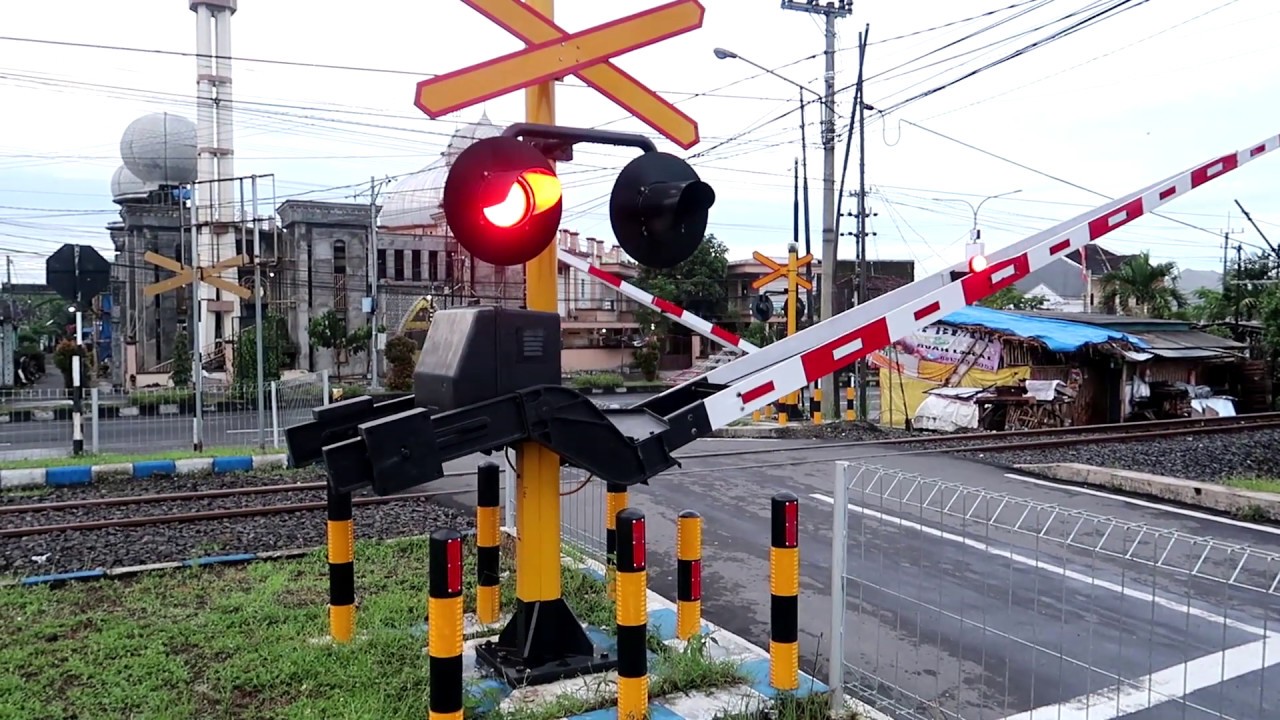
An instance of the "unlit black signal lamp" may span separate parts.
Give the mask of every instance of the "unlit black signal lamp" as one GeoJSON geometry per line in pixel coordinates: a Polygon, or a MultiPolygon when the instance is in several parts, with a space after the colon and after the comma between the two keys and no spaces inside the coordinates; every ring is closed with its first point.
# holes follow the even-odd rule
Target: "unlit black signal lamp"
{"type": "Polygon", "coordinates": [[[654,268],[670,268],[691,257],[705,237],[709,211],[715,201],[715,192],[709,184],[703,182],[687,162],[670,154],[658,152],[647,152],[631,160],[616,179],[610,201],[610,215],[612,227],[619,244],[628,255],[641,265],[654,268]]]}

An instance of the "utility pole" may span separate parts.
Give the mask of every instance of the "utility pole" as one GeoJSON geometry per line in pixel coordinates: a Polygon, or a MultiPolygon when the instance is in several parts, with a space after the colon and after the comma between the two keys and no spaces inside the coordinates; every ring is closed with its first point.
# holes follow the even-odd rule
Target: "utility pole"
{"type": "Polygon", "coordinates": [[[377,321],[378,313],[378,279],[377,256],[378,247],[377,222],[377,202],[378,186],[375,178],[371,175],[370,182],[368,261],[367,265],[369,296],[367,316],[368,325],[371,330],[368,350],[370,366],[370,389],[380,388],[378,366],[378,346],[379,334],[377,321]]]}
{"type": "MultiPolygon", "coordinates": [[[[857,236],[856,241],[858,265],[857,270],[856,304],[860,305],[868,301],[866,286],[867,266],[866,240],[867,236],[866,221],[868,216],[865,201],[866,194],[865,131],[865,111],[867,106],[864,95],[864,71],[867,36],[869,32],[869,25],[866,32],[859,33],[859,59],[856,92],[858,117],[859,149],[859,185],[857,209],[857,236]]],[[[859,359],[856,367],[857,419],[865,423],[869,412],[867,360],[859,359]]]]}
{"type": "MultiPolygon", "coordinates": [[[[1241,283],[1243,275],[1243,261],[1242,256],[1243,248],[1242,244],[1237,243],[1235,247],[1236,253],[1237,284],[1241,283]]],[[[1236,291],[1234,301],[1234,323],[1239,324],[1240,320],[1241,298],[1240,299],[1241,290],[1236,291]]]]}
{"type": "MultiPolygon", "coordinates": [[[[823,216],[821,269],[820,318],[825,321],[834,315],[834,296],[838,243],[835,227],[835,120],[834,115],[835,85],[836,19],[849,16],[852,12],[852,0],[832,0],[824,4],[798,0],[782,0],[781,8],[823,15],[825,19],[825,60],[822,132],[823,158],[823,216]]],[[[821,378],[820,385],[823,392],[822,409],[824,417],[836,417],[836,392],[834,375],[821,378]]]]}

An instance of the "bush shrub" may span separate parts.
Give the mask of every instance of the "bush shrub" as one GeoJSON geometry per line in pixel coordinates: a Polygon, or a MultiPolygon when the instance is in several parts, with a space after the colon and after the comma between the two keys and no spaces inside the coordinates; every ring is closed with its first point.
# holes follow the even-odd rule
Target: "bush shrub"
{"type": "Polygon", "coordinates": [[[391,391],[400,392],[407,392],[413,390],[413,376],[418,348],[417,343],[408,337],[400,335],[388,340],[385,349],[385,357],[389,366],[389,371],[386,377],[386,388],[391,391]]]}
{"type": "Polygon", "coordinates": [[[575,376],[571,380],[571,385],[578,389],[615,389],[624,385],[624,379],[620,374],[614,373],[590,373],[575,376]]]}

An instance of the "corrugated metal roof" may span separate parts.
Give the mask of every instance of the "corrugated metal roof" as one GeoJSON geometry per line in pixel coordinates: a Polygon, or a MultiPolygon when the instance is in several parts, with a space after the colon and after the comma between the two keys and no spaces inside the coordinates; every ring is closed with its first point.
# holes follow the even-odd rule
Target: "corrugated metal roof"
{"type": "Polygon", "coordinates": [[[1147,350],[1159,357],[1167,359],[1208,359],[1228,357],[1243,353],[1247,349],[1247,345],[1202,331],[1190,330],[1175,332],[1156,332],[1134,333],[1148,343],[1147,350]]]}

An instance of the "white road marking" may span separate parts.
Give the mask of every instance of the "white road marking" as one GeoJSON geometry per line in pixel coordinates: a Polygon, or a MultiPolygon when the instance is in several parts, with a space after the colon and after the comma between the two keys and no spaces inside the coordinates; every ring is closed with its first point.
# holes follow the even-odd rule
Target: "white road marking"
{"type": "MultiPolygon", "coordinates": [[[[1043,706],[1002,720],[1112,720],[1170,701],[1184,698],[1191,693],[1280,663],[1280,652],[1274,651],[1267,657],[1267,643],[1273,637],[1261,628],[1221,617],[1200,609],[1177,604],[1131,587],[1118,585],[988,545],[982,542],[849,503],[848,510],[888,523],[913,529],[927,535],[956,542],[1028,566],[1179,612],[1261,636],[1259,641],[1213,653],[1133,681],[1126,681],[1114,687],[1051,706],[1043,706]]],[[[810,497],[834,506],[834,497],[812,492],[810,497]]]]}
{"type": "Polygon", "coordinates": [[[1004,473],[1005,477],[1016,480],[1069,492],[1078,492],[1119,501],[1130,504],[1239,527],[1280,536],[1280,528],[1247,522],[1172,505],[1149,501],[1073,484],[1062,483],[1043,480],[1014,473],[1004,473]]]}
{"type": "MultiPolygon", "coordinates": [[[[1152,603],[1169,610],[1188,614],[1194,617],[1256,635],[1263,636],[1267,634],[1265,630],[1256,626],[1229,619],[1202,609],[1180,604],[1145,591],[1099,579],[1052,564],[989,545],[971,538],[919,524],[899,517],[849,503],[848,509],[859,514],[902,527],[913,529],[926,535],[952,541],[1026,566],[1035,568],[1092,586],[1112,591],[1130,598],[1152,603]]],[[[834,498],[820,493],[811,493],[810,497],[834,506],[834,498]]],[[[1280,652],[1276,660],[1280,661],[1280,652]]]]}
{"type": "Polygon", "coordinates": [[[1003,720],[1114,720],[1174,700],[1182,699],[1195,692],[1280,663],[1280,652],[1272,651],[1271,658],[1266,657],[1268,636],[1260,640],[1201,657],[1113,687],[1050,706],[1044,706],[1004,718],[1003,720]]]}

